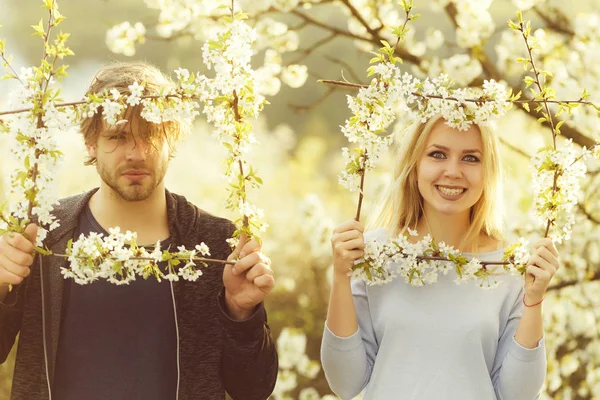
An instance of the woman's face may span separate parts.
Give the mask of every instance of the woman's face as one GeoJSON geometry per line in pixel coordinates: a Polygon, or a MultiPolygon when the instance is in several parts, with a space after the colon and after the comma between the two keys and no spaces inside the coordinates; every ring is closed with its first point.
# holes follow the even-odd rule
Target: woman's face
{"type": "Polygon", "coordinates": [[[430,133],[423,153],[417,165],[418,188],[424,200],[424,207],[445,215],[451,215],[468,212],[481,196],[483,191],[483,145],[480,131],[478,127],[473,125],[466,131],[460,131],[446,125],[444,120],[440,120],[434,126],[430,133]]]}

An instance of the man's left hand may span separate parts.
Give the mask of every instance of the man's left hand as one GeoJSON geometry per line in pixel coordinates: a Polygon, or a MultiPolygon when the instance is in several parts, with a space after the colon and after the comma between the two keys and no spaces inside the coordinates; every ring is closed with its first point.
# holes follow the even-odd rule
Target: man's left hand
{"type": "Polygon", "coordinates": [[[224,269],[223,276],[223,281],[225,288],[225,299],[229,314],[233,318],[237,320],[243,320],[249,318],[254,312],[256,307],[274,287],[274,276],[271,267],[271,260],[261,253],[262,245],[254,239],[248,241],[243,234],[240,239],[240,243],[228,258],[228,260],[236,263],[233,265],[227,264],[224,269]]]}

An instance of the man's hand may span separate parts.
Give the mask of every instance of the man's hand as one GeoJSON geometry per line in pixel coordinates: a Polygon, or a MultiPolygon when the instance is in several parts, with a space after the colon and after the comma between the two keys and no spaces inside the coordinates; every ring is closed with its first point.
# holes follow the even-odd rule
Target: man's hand
{"type": "Polygon", "coordinates": [[[261,245],[255,240],[248,241],[244,234],[240,239],[240,243],[227,259],[236,263],[233,265],[226,264],[223,274],[223,281],[225,288],[225,299],[229,314],[233,318],[237,320],[241,320],[249,318],[253,313],[256,307],[274,287],[274,278],[270,259],[261,253],[261,245]]]}
{"type": "Polygon", "coordinates": [[[7,233],[0,237],[0,287],[7,287],[11,284],[15,285],[21,283],[30,273],[30,267],[34,260],[34,244],[36,239],[38,227],[34,224],[29,224],[26,228],[24,235],[13,233],[7,233]]]}

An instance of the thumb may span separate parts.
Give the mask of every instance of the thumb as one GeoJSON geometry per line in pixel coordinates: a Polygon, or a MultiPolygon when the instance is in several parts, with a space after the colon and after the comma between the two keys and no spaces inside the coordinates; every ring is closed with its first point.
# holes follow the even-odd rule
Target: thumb
{"type": "Polygon", "coordinates": [[[30,223],[26,228],[23,236],[35,245],[36,243],[36,239],[38,231],[38,227],[36,224],[30,223]]]}
{"type": "Polygon", "coordinates": [[[247,242],[248,241],[247,236],[246,234],[242,233],[240,236],[238,243],[231,256],[234,260],[238,260],[241,251],[247,242]]]}

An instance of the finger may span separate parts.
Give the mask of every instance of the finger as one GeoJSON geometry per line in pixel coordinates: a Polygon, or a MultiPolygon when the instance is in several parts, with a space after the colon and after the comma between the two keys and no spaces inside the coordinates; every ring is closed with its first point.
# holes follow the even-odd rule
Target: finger
{"type": "Polygon", "coordinates": [[[333,233],[340,233],[345,232],[351,230],[357,230],[361,232],[364,232],[364,226],[359,222],[354,220],[350,220],[343,223],[338,226],[334,229],[333,233]]]}
{"type": "Polygon", "coordinates": [[[535,254],[537,255],[532,256],[529,261],[528,264],[532,266],[535,266],[554,275],[555,271],[556,273],[556,268],[550,263],[539,255],[535,254]]]}
{"type": "Polygon", "coordinates": [[[238,259],[240,254],[241,250],[246,243],[247,241],[247,235],[245,234],[241,234],[238,243],[236,247],[230,255],[227,260],[230,261],[234,261],[238,259]]]}
{"type": "Polygon", "coordinates": [[[17,285],[23,282],[24,278],[14,274],[4,269],[0,269],[0,281],[6,283],[10,284],[17,285]]]}
{"type": "Polygon", "coordinates": [[[30,274],[30,268],[23,266],[17,264],[7,259],[5,255],[0,255],[0,271],[2,274],[2,280],[8,283],[18,284],[22,282],[22,280],[30,274]]]}
{"type": "Polygon", "coordinates": [[[262,247],[262,244],[257,241],[257,240],[253,238],[253,239],[247,242],[242,248],[239,254],[239,257],[242,258],[249,254],[260,251],[262,247]]]}
{"type": "Polygon", "coordinates": [[[255,278],[253,283],[259,288],[265,292],[267,293],[271,291],[273,289],[275,282],[273,275],[267,274],[265,274],[255,278]]]}
{"type": "Polygon", "coordinates": [[[537,267],[534,265],[530,265],[526,270],[528,274],[534,276],[536,280],[540,280],[544,282],[549,282],[551,277],[550,273],[549,272],[537,267]]]}
{"type": "Polygon", "coordinates": [[[30,223],[26,228],[23,236],[33,244],[35,245],[38,231],[38,227],[36,224],[30,223]]]}
{"type": "Polygon", "coordinates": [[[261,253],[255,252],[248,255],[243,258],[239,258],[233,267],[232,271],[235,276],[242,273],[249,269],[255,265],[261,262],[261,253]]]}
{"type": "Polygon", "coordinates": [[[362,250],[350,250],[345,253],[344,258],[354,261],[363,257],[364,255],[364,251],[362,250]]]}
{"type": "Polygon", "coordinates": [[[365,246],[364,241],[360,239],[355,239],[347,242],[337,243],[334,245],[334,249],[337,254],[340,254],[347,251],[356,250],[363,250],[365,246]]]}
{"type": "Polygon", "coordinates": [[[356,239],[360,239],[364,241],[363,234],[362,232],[356,229],[351,230],[340,233],[334,234],[332,236],[332,242],[345,242],[356,239]]]}
{"type": "Polygon", "coordinates": [[[541,247],[544,247],[550,251],[554,256],[558,258],[559,254],[551,238],[544,238],[535,243],[535,248],[536,250],[541,247]]]}
{"type": "Polygon", "coordinates": [[[19,249],[14,247],[7,243],[4,243],[0,248],[0,253],[13,263],[26,267],[30,266],[33,262],[34,258],[32,254],[23,251],[19,249]]]}
{"type": "Polygon", "coordinates": [[[547,261],[549,263],[556,269],[558,268],[559,262],[558,258],[547,248],[546,247],[542,247],[537,250],[537,254],[543,259],[547,261]]]}
{"type": "Polygon", "coordinates": [[[270,269],[268,265],[261,263],[255,265],[247,271],[246,276],[247,280],[252,282],[256,278],[262,275],[269,274],[269,275],[273,275],[273,271],[270,269]]]}
{"type": "Polygon", "coordinates": [[[26,253],[32,253],[35,249],[35,248],[32,242],[26,239],[23,235],[19,234],[15,234],[11,235],[5,235],[3,238],[9,245],[26,253]]]}

